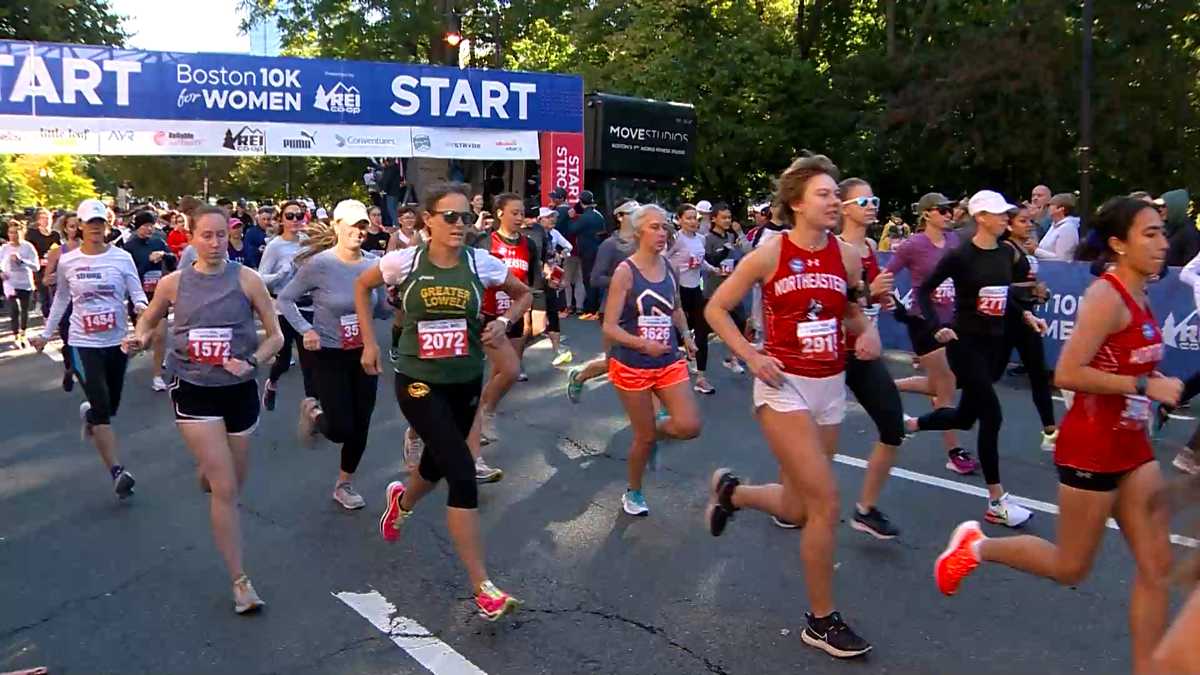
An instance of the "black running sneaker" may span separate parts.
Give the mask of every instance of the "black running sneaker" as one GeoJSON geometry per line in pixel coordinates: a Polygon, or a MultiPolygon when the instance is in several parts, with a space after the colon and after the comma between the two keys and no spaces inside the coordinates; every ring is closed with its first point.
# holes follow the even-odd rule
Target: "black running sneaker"
{"type": "Polygon", "coordinates": [[[1155,416],[1154,433],[1161,433],[1168,423],[1170,419],[1170,415],[1174,412],[1174,408],[1160,403],[1155,410],[1155,416]]]}
{"type": "Polygon", "coordinates": [[[73,372],[67,369],[64,373],[62,381],[62,387],[64,391],[70,393],[73,389],[74,385],[73,372]]]}
{"type": "Polygon", "coordinates": [[[886,540],[894,538],[899,534],[899,530],[893,526],[885,515],[874,506],[865,514],[859,513],[856,507],[850,526],[854,529],[868,534],[878,539],[886,540]]]}
{"type": "Polygon", "coordinates": [[[264,384],[262,400],[263,406],[266,410],[271,411],[275,410],[275,406],[277,391],[267,383],[268,384],[264,384]]]}
{"type": "Polygon", "coordinates": [[[114,479],[114,491],[121,500],[127,499],[134,494],[134,486],[136,482],[132,474],[126,470],[122,469],[114,479]]]}
{"type": "Polygon", "coordinates": [[[740,484],[740,479],[729,470],[723,468],[715,471],[710,482],[710,495],[709,504],[706,510],[706,519],[710,533],[714,537],[722,534],[729,520],[737,510],[732,503],[732,495],[734,491],[740,484]]]}
{"type": "Polygon", "coordinates": [[[836,611],[825,617],[817,620],[811,613],[805,613],[807,624],[801,635],[802,640],[807,644],[822,650],[836,658],[851,658],[863,655],[871,650],[871,645],[853,631],[842,619],[836,611]]]}

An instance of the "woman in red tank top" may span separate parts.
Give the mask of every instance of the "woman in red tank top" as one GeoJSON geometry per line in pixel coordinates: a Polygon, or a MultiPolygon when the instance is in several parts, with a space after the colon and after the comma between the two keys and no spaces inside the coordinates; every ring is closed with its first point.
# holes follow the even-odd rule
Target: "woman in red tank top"
{"type": "Polygon", "coordinates": [[[707,518],[711,535],[719,535],[736,509],[751,508],[804,527],[801,548],[810,608],[800,639],[840,659],[858,656],[870,650],[870,645],[847,626],[835,607],[833,595],[834,532],[839,519],[836,480],[829,457],[835,452],[839,426],[845,411],[845,347],[842,329],[859,336],[855,350],[860,359],[878,358],[880,347],[878,332],[853,299],[847,279],[861,279],[861,260],[850,247],[841,243],[831,232],[840,217],[841,201],[836,181],[837,169],[824,155],[798,159],[781,175],[776,200],[790,231],[753,250],[715,292],[705,309],[705,319],[735,355],[747,363],[755,377],[754,392],[755,411],[769,446],[781,467],[781,483],[746,486],[727,468],[713,472],[707,518]],[[756,283],[763,286],[764,352],[757,351],[738,330],[730,315],[756,283]]]}
{"type": "Polygon", "coordinates": [[[935,579],[942,593],[953,595],[962,581],[984,559],[1070,585],[1079,584],[1090,570],[1110,516],[1116,519],[1136,561],[1130,604],[1133,672],[1148,672],[1152,650],[1164,634],[1168,609],[1167,577],[1171,561],[1167,513],[1151,504],[1164,483],[1158,464],[1154,459],[1146,429],[1152,400],[1173,405],[1182,391],[1182,381],[1159,374],[1154,369],[1163,354],[1161,334],[1148,306],[1145,283],[1161,270],[1168,246],[1161,219],[1152,205],[1122,196],[1105,203],[1094,219],[1086,245],[1093,257],[1104,257],[1116,265],[1090,286],[1079,306],[1078,321],[1061,354],[1055,375],[1056,386],[1076,392],[1074,402],[1061,424],[1055,458],[1059,474],[1059,538],[1055,544],[1033,536],[986,538],[974,520],[960,524],[935,565],[935,579]]]}

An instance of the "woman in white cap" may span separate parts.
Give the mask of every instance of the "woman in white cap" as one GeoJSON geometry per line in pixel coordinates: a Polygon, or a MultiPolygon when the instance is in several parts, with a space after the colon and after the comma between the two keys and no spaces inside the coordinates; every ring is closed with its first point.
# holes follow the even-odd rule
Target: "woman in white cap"
{"type": "Polygon", "coordinates": [[[573,360],[572,351],[561,349],[561,329],[559,311],[558,294],[561,287],[564,274],[563,257],[569,255],[573,248],[569,241],[555,228],[557,214],[552,208],[540,207],[536,225],[546,230],[547,238],[546,243],[551,252],[553,262],[544,270],[546,331],[555,355],[551,365],[558,366],[568,364],[573,360]]]}
{"type": "Polygon", "coordinates": [[[970,241],[943,256],[916,292],[924,317],[936,317],[934,294],[945,280],[952,279],[955,287],[955,310],[952,322],[942,320],[934,326],[933,339],[946,346],[947,358],[963,393],[957,407],[942,407],[918,418],[909,418],[906,422],[908,432],[932,430],[968,430],[978,422],[978,454],[988,492],[988,503],[985,516],[988,522],[1019,528],[1033,513],[1015,502],[1004,489],[1000,481],[998,441],[1002,417],[1000,402],[992,384],[1003,374],[1007,361],[1005,335],[1007,303],[1011,301],[1021,303],[1021,318],[1040,334],[1045,332],[1045,323],[1033,314],[1026,296],[1010,297],[1010,287],[1015,280],[1016,267],[1025,260],[1013,247],[1002,245],[998,239],[1007,231],[1010,213],[1018,209],[997,192],[982,189],[970,198],[968,207],[977,224],[976,232],[970,241]]]}
{"type": "MultiPolygon", "coordinates": [[[[296,257],[297,273],[278,296],[280,312],[303,337],[304,348],[315,354],[314,380],[317,396],[303,398],[300,408],[299,431],[302,442],[309,442],[317,431],[334,443],[342,443],[340,469],[331,497],[347,510],[362,509],[366,504],[351,483],[366,447],[370,421],[376,401],[378,375],[366,373],[361,365],[363,339],[354,303],[354,283],[359,275],[376,264],[377,259],[363,255],[361,248],[369,222],[365,206],[356,200],[344,200],[335,207],[332,226],[312,226],[303,250],[296,257]],[[314,319],[310,322],[300,313],[296,300],[311,294],[314,319]]],[[[374,296],[377,312],[384,313],[377,292],[374,296]]]]}

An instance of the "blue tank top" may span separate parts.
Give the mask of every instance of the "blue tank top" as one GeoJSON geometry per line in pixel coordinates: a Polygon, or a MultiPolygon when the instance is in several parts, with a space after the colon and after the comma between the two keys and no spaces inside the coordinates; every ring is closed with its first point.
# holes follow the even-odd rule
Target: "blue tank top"
{"type": "Polygon", "coordinates": [[[619,323],[622,329],[631,334],[662,343],[671,349],[663,356],[653,357],[637,350],[620,345],[613,345],[609,355],[628,367],[643,369],[663,368],[679,360],[679,336],[673,326],[672,320],[677,292],[677,281],[669,263],[660,256],[665,273],[663,279],[657,282],[650,282],[629,258],[620,263],[629,267],[632,274],[632,284],[626,296],[619,323]]]}

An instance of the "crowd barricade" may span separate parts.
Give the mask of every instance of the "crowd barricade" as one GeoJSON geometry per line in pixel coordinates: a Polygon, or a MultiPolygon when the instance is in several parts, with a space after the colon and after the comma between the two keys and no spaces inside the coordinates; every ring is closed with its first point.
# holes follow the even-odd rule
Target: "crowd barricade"
{"type": "MultiPolygon", "coordinates": [[[[1192,288],[1179,279],[1179,268],[1173,266],[1164,279],[1151,284],[1149,288],[1152,311],[1162,330],[1166,357],[1158,369],[1172,376],[1185,377],[1200,370],[1200,320],[1192,288]]],[[[1080,300],[1087,288],[1095,279],[1088,263],[1040,261],[1037,278],[1049,288],[1049,300],[1036,308],[1036,314],[1048,323],[1048,332],[1043,338],[1048,368],[1054,368],[1064,343],[1074,329],[1080,300]]],[[[886,312],[880,313],[879,327],[884,349],[912,351],[905,327],[886,312]]],[[[894,287],[905,305],[915,304],[915,297],[907,270],[896,275],[894,287]]],[[[891,254],[880,252],[878,256],[881,268],[887,264],[891,254]]]]}

